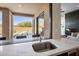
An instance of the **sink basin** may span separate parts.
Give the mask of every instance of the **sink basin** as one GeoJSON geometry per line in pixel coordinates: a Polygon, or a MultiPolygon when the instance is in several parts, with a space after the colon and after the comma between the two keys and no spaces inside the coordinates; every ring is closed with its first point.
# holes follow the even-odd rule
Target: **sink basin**
{"type": "Polygon", "coordinates": [[[43,52],[55,49],[57,48],[55,45],[49,42],[42,42],[38,43],[34,43],[32,46],[34,51],[37,52],[43,52]]]}

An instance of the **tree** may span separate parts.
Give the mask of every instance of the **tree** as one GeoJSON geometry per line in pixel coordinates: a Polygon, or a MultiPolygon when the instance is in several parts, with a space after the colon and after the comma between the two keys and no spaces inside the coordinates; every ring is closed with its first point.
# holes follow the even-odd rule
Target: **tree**
{"type": "Polygon", "coordinates": [[[22,22],[18,24],[18,26],[23,27],[32,27],[32,26],[31,22],[22,22]]]}

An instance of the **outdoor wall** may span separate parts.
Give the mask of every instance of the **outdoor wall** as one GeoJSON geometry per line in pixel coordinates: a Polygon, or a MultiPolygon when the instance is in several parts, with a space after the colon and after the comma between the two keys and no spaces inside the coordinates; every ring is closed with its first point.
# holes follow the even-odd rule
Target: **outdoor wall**
{"type": "Polygon", "coordinates": [[[60,4],[58,3],[53,3],[52,6],[52,21],[53,19],[52,23],[52,27],[53,31],[52,30],[53,37],[52,35],[53,39],[60,39],[61,37],[61,33],[60,35],[61,31],[60,28],[61,30],[61,17],[60,8],[60,4]]]}

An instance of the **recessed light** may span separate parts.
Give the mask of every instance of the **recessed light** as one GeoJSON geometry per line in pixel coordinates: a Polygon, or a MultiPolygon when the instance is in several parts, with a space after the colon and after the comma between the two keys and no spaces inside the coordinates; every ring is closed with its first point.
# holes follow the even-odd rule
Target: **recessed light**
{"type": "Polygon", "coordinates": [[[22,7],[21,3],[20,5],[19,3],[18,7],[22,7]]]}

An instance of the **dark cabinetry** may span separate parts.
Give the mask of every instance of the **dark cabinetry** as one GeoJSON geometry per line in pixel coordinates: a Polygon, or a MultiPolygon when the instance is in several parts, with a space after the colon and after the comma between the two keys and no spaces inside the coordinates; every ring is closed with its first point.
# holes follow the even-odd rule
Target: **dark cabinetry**
{"type": "Polygon", "coordinates": [[[76,50],[72,50],[59,55],[56,56],[79,56],[79,49],[74,49],[76,50]]]}
{"type": "Polygon", "coordinates": [[[68,53],[64,53],[62,54],[56,56],[68,56],[68,53]]]}
{"type": "Polygon", "coordinates": [[[77,56],[77,50],[72,50],[68,52],[68,56],[77,56]]]}

